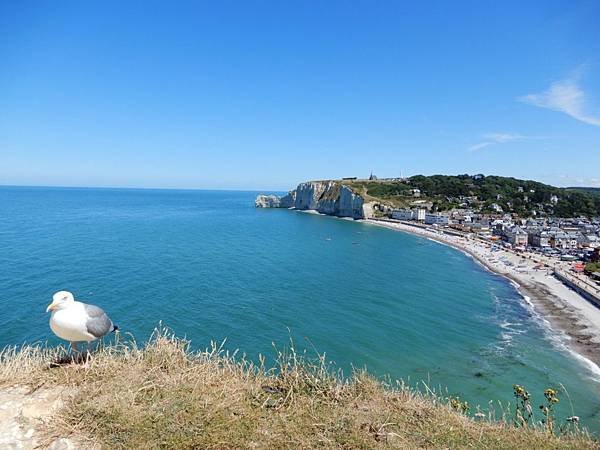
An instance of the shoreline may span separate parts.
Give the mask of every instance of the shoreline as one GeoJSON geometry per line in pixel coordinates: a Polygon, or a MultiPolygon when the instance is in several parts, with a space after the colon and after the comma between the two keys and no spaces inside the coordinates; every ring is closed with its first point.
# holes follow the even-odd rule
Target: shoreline
{"type": "Polygon", "coordinates": [[[503,250],[491,251],[484,243],[453,235],[439,234],[399,222],[386,222],[366,219],[359,222],[370,224],[427,238],[461,251],[488,270],[507,279],[524,299],[550,327],[552,331],[564,334],[561,344],[578,359],[585,363],[595,374],[600,375],[600,310],[573,290],[554,277],[547,269],[537,270],[533,261],[503,250]]]}

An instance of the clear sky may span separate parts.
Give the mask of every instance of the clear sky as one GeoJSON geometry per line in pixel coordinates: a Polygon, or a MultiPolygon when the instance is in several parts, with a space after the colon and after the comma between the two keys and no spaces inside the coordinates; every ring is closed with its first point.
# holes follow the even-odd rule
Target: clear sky
{"type": "Polygon", "coordinates": [[[600,185],[600,1],[396,1],[157,1],[5,1],[0,1],[0,184],[260,189],[287,189],[304,180],[347,176],[435,174],[482,173],[529,178],[557,185],[600,185]]]}

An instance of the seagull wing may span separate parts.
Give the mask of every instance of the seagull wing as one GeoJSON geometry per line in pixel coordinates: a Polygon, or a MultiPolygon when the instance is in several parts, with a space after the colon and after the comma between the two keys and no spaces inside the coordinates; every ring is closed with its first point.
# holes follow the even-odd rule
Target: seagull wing
{"type": "Polygon", "coordinates": [[[84,304],[84,306],[87,316],[86,324],[87,332],[97,338],[99,338],[114,330],[114,325],[110,319],[102,309],[94,305],[84,304]]]}

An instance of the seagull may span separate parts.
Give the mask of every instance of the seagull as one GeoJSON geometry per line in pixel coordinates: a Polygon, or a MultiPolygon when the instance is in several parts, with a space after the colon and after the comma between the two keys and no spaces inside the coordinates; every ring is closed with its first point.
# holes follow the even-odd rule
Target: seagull
{"type": "Polygon", "coordinates": [[[60,338],[69,341],[74,351],[77,352],[77,343],[94,341],[118,329],[102,309],[97,306],[75,301],[73,294],[67,291],[59,291],[53,295],[53,301],[47,308],[46,312],[52,312],[49,322],[50,327],[54,334],[60,338]]]}

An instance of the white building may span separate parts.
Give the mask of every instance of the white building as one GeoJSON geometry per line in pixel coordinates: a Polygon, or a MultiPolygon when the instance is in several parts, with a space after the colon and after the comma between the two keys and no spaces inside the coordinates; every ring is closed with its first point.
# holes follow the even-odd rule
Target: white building
{"type": "Polygon", "coordinates": [[[392,217],[393,219],[406,221],[415,220],[415,217],[414,210],[408,209],[396,209],[392,211],[392,217]]]}
{"type": "Polygon", "coordinates": [[[392,211],[392,218],[398,220],[411,221],[409,220],[425,221],[426,209],[422,208],[415,208],[413,209],[397,209],[392,211]]]}
{"type": "Polygon", "coordinates": [[[435,224],[440,225],[448,225],[449,223],[449,217],[448,215],[440,214],[425,214],[425,224],[431,225],[435,224]]]}

